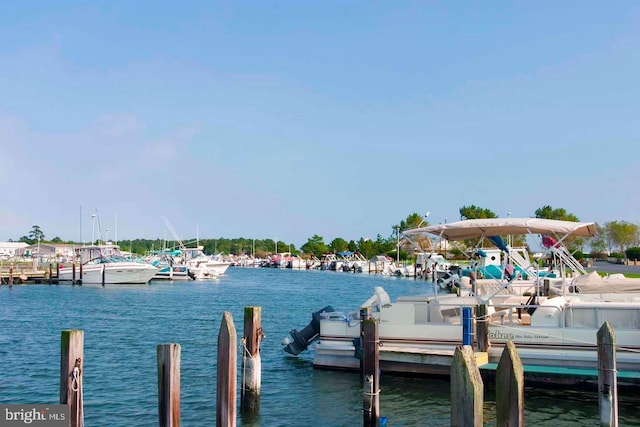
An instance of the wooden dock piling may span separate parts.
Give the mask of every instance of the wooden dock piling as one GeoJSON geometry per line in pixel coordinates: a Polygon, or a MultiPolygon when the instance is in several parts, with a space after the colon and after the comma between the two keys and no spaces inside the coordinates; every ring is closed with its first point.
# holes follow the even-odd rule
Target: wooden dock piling
{"type": "Polygon", "coordinates": [[[483,382],[471,346],[462,346],[456,348],[450,371],[451,391],[451,427],[478,427],[483,426],[483,382]]]}
{"type": "Polygon", "coordinates": [[[60,384],[60,404],[68,404],[69,412],[69,427],[83,427],[84,423],[83,406],[82,380],[83,376],[83,354],[84,330],[63,330],[61,334],[60,384]]]}
{"type": "Polygon", "coordinates": [[[13,284],[13,265],[12,263],[9,267],[9,271],[8,286],[11,288],[13,284]]]}
{"type": "Polygon", "coordinates": [[[180,427],[180,364],[181,348],[179,344],[171,343],[173,344],[161,344],[157,346],[158,389],[158,403],[159,427],[180,427]]]}
{"type": "Polygon", "coordinates": [[[103,288],[105,286],[106,272],[106,265],[103,264],[102,267],[101,282],[103,288]]]}
{"type": "Polygon", "coordinates": [[[54,282],[53,281],[52,263],[49,264],[48,284],[50,285],[54,282]]]}
{"type": "Polygon", "coordinates": [[[524,374],[523,367],[515,346],[512,341],[507,341],[498,364],[496,374],[496,423],[497,427],[524,427],[524,374]]]}
{"type": "Polygon", "coordinates": [[[261,366],[260,343],[263,337],[261,322],[261,307],[245,307],[244,312],[244,334],[243,341],[242,376],[241,405],[242,411],[255,414],[259,412],[260,404],[261,374],[261,366]]]}
{"type": "Polygon", "coordinates": [[[82,284],[83,276],[83,266],[81,262],[79,265],[79,284],[82,284]]]}
{"type": "Polygon", "coordinates": [[[363,387],[363,427],[376,427],[378,423],[379,413],[379,340],[378,321],[373,319],[367,319],[362,321],[363,335],[363,350],[362,365],[363,387]]]}
{"type": "Polygon", "coordinates": [[[606,320],[597,333],[598,361],[598,386],[599,406],[600,426],[605,427],[618,427],[618,404],[617,381],[616,353],[615,344],[615,333],[610,323],[606,320]]]}
{"type": "Polygon", "coordinates": [[[476,336],[478,347],[479,352],[488,352],[490,344],[488,334],[489,330],[488,328],[489,322],[487,304],[483,304],[476,306],[476,336]]]}
{"type": "Polygon", "coordinates": [[[75,285],[76,283],[76,266],[75,261],[72,265],[72,285],[75,285]]]}
{"type": "Polygon", "coordinates": [[[216,413],[216,427],[236,427],[236,395],[237,353],[237,335],[232,316],[230,312],[224,312],[218,337],[217,370],[217,390],[216,413]]]}

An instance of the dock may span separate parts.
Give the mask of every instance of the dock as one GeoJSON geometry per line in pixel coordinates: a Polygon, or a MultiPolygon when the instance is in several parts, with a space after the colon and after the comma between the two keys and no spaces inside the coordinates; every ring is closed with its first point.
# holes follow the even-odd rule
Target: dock
{"type": "Polygon", "coordinates": [[[55,268],[51,268],[46,270],[40,269],[35,270],[29,267],[26,268],[22,267],[14,267],[13,269],[9,267],[2,267],[0,270],[0,285],[6,285],[12,282],[12,284],[45,284],[49,283],[54,284],[58,284],[57,272],[55,268]]]}

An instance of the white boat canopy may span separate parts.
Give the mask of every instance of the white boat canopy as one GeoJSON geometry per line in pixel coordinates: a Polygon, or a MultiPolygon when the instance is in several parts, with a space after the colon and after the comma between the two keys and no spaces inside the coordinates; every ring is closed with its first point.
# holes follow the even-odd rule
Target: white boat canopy
{"type": "Polygon", "coordinates": [[[591,222],[577,222],[536,218],[490,218],[488,219],[473,219],[406,230],[402,233],[409,238],[427,233],[453,241],[495,236],[530,234],[546,234],[563,236],[593,237],[596,233],[596,225],[591,222]]]}

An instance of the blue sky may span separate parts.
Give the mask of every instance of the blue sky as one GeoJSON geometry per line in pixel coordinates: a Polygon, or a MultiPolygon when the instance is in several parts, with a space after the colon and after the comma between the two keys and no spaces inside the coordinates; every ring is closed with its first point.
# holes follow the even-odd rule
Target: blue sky
{"type": "Polygon", "coordinates": [[[528,217],[544,205],[565,209],[585,221],[640,221],[640,199],[635,190],[640,162],[640,2],[541,1],[535,2],[188,1],[26,1],[6,3],[0,16],[0,168],[3,201],[0,205],[0,240],[17,239],[38,224],[48,238],[87,240],[92,232],[91,213],[98,212],[101,226],[120,238],[162,238],[167,232],[161,217],[166,216],[181,238],[273,238],[299,246],[315,233],[328,242],[337,237],[352,239],[392,235],[392,226],[410,214],[430,212],[430,223],[458,220],[460,207],[472,204],[495,211],[499,216],[528,217]]]}

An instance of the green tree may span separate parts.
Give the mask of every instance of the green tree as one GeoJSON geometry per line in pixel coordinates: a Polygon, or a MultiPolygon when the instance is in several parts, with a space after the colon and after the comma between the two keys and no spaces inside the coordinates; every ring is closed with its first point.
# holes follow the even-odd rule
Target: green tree
{"type": "MultiPolygon", "coordinates": [[[[564,208],[553,208],[549,205],[545,205],[535,211],[535,218],[560,220],[567,221],[578,222],[579,220],[575,214],[567,212],[564,208]]],[[[581,250],[584,245],[584,239],[576,237],[567,237],[564,241],[564,243],[570,251],[574,252],[578,250],[581,250]]]]}
{"type": "Polygon", "coordinates": [[[425,218],[420,215],[416,213],[411,213],[405,220],[401,220],[399,224],[401,232],[410,229],[417,228],[423,226],[428,226],[428,223],[425,218]]]}
{"type": "Polygon", "coordinates": [[[360,238],[358,242],[358,251],[367,259],[371,259],[374,255],[378,254],[375,243],[369,239],[360,238]]]}
{"type": "Polygon", "coordinates": [[[331,251],[335,253],[347,251],[349,246],[348,242],[344,239],[340,237],[337,237],[330,242],[329,247],[331,251]]]}
{"type": "Polygon", "coordinates": [[[36,241],[40,240],[40,241],[44,240],[45,235],[44,234],[41,229],[38,225],[34,225],[28,235],[29,237],[32,241],[36,241]]]}
{"type": "Polygon", "coordinates": [[[596,225],[597,234],[588,241],[592,254],[601,254],[607,252],[607,244],[606,235],[607,233],[605,228],[596,222],[595,227],[596,225]]]}
{"type": "Polygon", "coordinates": [[[301,246],[302,251],[307,254],[312,254],[319,258],[321,258],[323,254],[329,251],[329,247],[324,243],[323,237],[317,235],[313,235],[306,243],[301,246]]]}
{"type": "Polygon", "coordinates": [[[617,247],[620,253],[624,253],[627,248],[632,246],[638,239],[639,230],[637,225],[626,221],[611,221],[604,224],[605,234],[605,238],[611,253],[617,247]]]}
{"type": "Polygon", "coordinates": [[[460,212],[461,219],[477,219],[496,218],[498,217],[494,212],[489,209],[483,208],[478,207],[474,205],[464,206],[459,209],[459,214],[460,212]]]}
{"type": "Polygon", "coordinates": [[[28,244],[29,245],[35,244],[34,243],[34,242],[30,237],[25,235],[26,236],[21,236],[18,240],[18,242],[23,242],[28,244]]]}
{"type": "Polygon", "coordinates": [[[569,221],[578,222],[579,220],[577,216],[571,213],[569,213],[563,208],[557,208],[555,209],[548,205],[545,205],[535,211],[535,218],[551,219],[569,221]]]}

